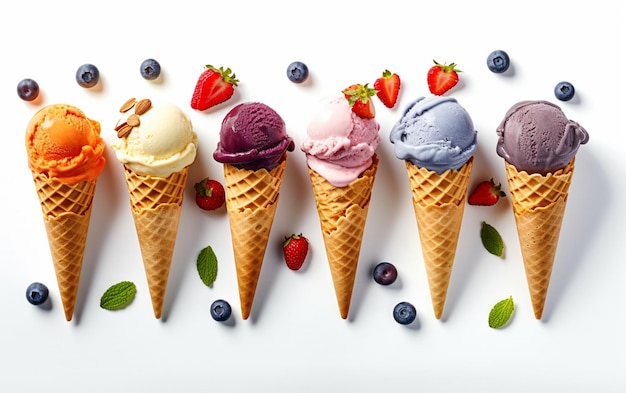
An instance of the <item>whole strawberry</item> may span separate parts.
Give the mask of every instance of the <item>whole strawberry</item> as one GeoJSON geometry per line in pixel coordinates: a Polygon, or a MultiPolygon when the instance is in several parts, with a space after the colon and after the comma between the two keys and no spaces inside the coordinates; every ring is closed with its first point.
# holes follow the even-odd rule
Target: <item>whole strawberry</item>
{"type": "Polygon", "coordinates": [[[396,104],[400,89],[401,85],[401,81],[399,76],[395,73],[390,72],[389,70],[385,70],[381,77],[377,78],[374,84],[374,87],[377,91],[376,95],[385,106],[389,108],[393,108],[396,104]]]}
{"type": "Polygon", "coordinates": [[[505,194],[501,189],[501,184],[495,184],[492,178],[488,181],[484,181],[480,182],[468,197],[468,203],[471,205],[487,206],[491,206],[498,202],[500,198],[505,196],[505,194]]]}
{"type": "Polygon", "coordinates": [[[234,88],[238,82],[235,75],[230,68],[219,67],[219,69],[210,65],[206,65],[204,71],[199,77],[194,90],[191,101],[191,108],[202,111],[226,101],[231,98],[234,93],[234,88]]]}
{"type": "Polygon", "coordinates": [[[375,109],[371,97],[376,95],[376,89],[369,88],[367,83],[366,85],[358,84],[354,84],[341,91],[342,92],[352,108],[352,111],[362,118],[370,119],[375,117],[375,109]]]}
{"type": "Polygon", "coordinates": [[[300,234],[293,234],[285,238],[283,245],[283,252],[286,264],[291,270],[298,271],[302,266],[308,253],[309,245],[308,239],[300,234]]]}
{"type": "Polygon", "coordinates": [[[443,65],[434,60],[432,61],[436,64],[430,68],[427,75],[427,80],[430,92],[436,95],[442,95],[445,93],[457,84],[459,79],[458,73],[462,71],[455,68],[457,63],[452,63],[448,65],[444,63],[443,65]]]}
{"type": "Polygon", "coordinates": [[[221,207],[225,202],[225,190],[221,183],[207,177],[194,185],[196,193],[195,199],[198,206],[204,210],[215,210],[221,207]]]}

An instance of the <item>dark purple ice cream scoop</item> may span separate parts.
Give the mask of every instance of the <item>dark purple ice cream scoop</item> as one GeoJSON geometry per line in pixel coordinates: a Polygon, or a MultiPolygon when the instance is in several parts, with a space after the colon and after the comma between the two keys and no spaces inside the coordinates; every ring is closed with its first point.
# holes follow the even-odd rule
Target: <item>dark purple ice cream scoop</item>
{"type": "Polygon", "coordinates": [[[281,117],[271,107],[257,102],[241,103],[233,108],[225,117],[222,123],[219,142],[213,156],[216,161],[233,165],[250,170],[257,170],[263,168],[271,170],[281,162],[286,151],[293,151],[295,146],[293,139],[287,135],[285,123],[281,117]]]}

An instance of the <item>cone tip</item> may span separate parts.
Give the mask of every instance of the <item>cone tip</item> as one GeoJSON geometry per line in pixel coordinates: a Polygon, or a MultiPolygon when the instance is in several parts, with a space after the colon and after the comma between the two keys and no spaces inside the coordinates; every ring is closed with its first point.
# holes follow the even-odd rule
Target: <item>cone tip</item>
{"type": "Polygon", "coordinates": [[[74,308],[73,305],[72,306],[68,306],[64,307],[64,311],[65,317],[68,322],[72,320],[74,308]]]}

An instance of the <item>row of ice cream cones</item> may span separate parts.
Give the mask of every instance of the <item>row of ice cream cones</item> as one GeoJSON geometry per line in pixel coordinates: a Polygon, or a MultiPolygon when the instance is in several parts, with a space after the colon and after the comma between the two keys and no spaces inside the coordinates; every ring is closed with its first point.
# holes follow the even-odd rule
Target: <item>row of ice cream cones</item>
{"type": "MultiPolygon", "coordinates": [[[[473,161],[472,157],[457,169],[438,173],[405,161],[435,318],[440,319],[443,313],[463,217],[465,202],[473,161]]],[[[287,153],[273,169],[246,169],[236,165],[224,164],[226,199],[239,290],[242,318],[249,318],[278,202],[287,160],[287,153]]],[[[545,175],[530,175],[507,164],[508,183],[535,315],[539,319],[542,315],[574,163],[573,159],[564,169],[545,175]]],[[[336,186],[309,166],[309,173],[340,314],[344,320],[348,317],[364,231],[379,160],[375,153],[371,165],[346,186],[336,186]]],[[[130,198],[130,204],[143,260],[155,318],[161,318],[171,263],[174,251],[189,166],[166,176],[154,176],[141,174],[124,164],[124,172],[130,198]]],[[[66,319],[72,319],[93,201],[96,180],[83,181],[70,185],[33,170],[33,177],[39,197],[66,319]]]]}
{"type": "MultiPolygon", "coordinates": [[[[406,162],[407,170],[435,317],[439,320],[443,312],[463,217],[465,199],[472,167],[472,159],[459,170],[438,174],[406,162]]],[[[507,164],[508,182],[535,316],[541,319],[574,165],[573,160],[564,170],[545,176],[531,176],[507,164]]],[[[273,171],[248,171],[227,164],[224,169],[230,223],[243,319],[249,317],[279,197],[279,192],[286,163],[286,159],[273,171]]],[[[378,163],[378,159],[358,180],[343,188],[334,187],[313,170],[309,170],[340,314],[344,320],[348,316],[366,219],[378,163]]],[[[142,176],[125,169],[131,207],[149,286],[155,318],[161,317],[170,266],[174,248],[188,168],[165,178],[142,176]]],[[[74,186],[69,186],[37,173],[32,173],[40,200],[66,319],[72,319],[96,181],[81,182],[74,186]]]]}

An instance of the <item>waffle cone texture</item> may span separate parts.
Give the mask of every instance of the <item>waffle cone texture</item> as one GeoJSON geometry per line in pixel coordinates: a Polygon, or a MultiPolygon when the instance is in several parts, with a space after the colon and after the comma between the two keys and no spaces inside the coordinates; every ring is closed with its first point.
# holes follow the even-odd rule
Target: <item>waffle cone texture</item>
{"type": "Polygon", "coordinates": [[[349,312],[364,230],[374,182],[378,166],[378,157],[374,155],[372,165],[350,184],[344,187],[335,187],[315,171],[309,168],[309,173],[315,198],[328,261],[330,269],[341,318],[347,319],[349,312]]]}
{"type": "Polygon", "coordinates": [[[226,206],[228,214],[239,290],[242,317],[245,321],[250,315],[263,262],[278,202],[280,188],[286,165],[286,155],[278,166],[269,171],[264,169],[254,171],[240,168],[229,164],[224,164],[224,174],[226,193],[226,206]]]}
{"type": "Polygon", "coordinates": [[[568,192],[574,168],[574,158],[565,168],[546,175],[536,174],[529,174],[524,171],[519,171],[513,166],[505,162],[511,201],[513,206],[519,241],[532,304],[536,319],[542,318],[560,233],[562,221],[566,207],[568,192]]]}
{"type": "Polygon", "coordinates": [[[457,170],[448,170],[440,175],[425,168],[419,168],[409,161],[405,161],[407,172],[412,193],[412,199],[429,286],[434,314],[438,320],[442,317],[450,279],[455,258],[459,234],[461,228],[468,185],[473,163],[473,157],[468,162],[457,170]]]}
{"type": "Polygon", "coordinates": [[[175,246],[185,186],[188,174],[188,167],[165,178],[140,175],[124,166],[124,171],[130,199],[130,204],[140,248],[150,294],[154,315],[157,319],[161,318],[171,264],[175,246]]]}
{"type": "Polygon", "coordinates": [[[65,316],[67,321],[71,320],[73,316],[86,242],[96,181],[83,181],[73,185],[64,184],[53,178],[49,178],[46,174],[33,172],[32,176],[40,202],[50,250],[65,316]]]}

